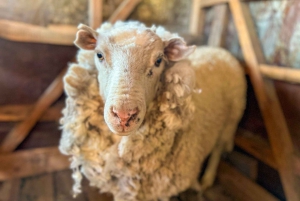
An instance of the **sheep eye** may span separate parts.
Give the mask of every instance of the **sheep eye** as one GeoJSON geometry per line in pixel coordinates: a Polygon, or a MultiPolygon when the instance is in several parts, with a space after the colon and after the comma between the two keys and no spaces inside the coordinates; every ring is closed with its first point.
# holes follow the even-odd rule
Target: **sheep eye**
{"type": "Polygon", "coordinates": [[[101,60],[104,60],[104,58],[102,54],[101,53],[97,53],[97,57],[101,60]]]}
{"type": "Polygon", "coordinates": [[[162,61],[162,58],[160,57],[156,60],[155,65],[157,67],[159,67],[162,61]]]}

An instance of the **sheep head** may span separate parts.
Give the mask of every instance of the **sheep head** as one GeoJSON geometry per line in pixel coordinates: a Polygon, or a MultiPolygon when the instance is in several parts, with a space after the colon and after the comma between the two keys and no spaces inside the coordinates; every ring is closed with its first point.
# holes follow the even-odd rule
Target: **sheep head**
{"type": "Polygon", "coordinates": [[[138,130],[144,119],[147,107],[151,101],[153,101],[158,92],[160,83],[161,77],[168,62],[175,62],[183,59],[195,50],[195,46],[187,46],[183,39],[177,36],[168,32],[163,33],[162,28],[158,30],[154,27],[148,28],[141,24],[132,22],[126,23],[122,22],[118,22],[114,25],[107,23],[96,31],[85,25],[79,25],[75,45],[82,49],[95,51],[94,58],[96,67],[98,72],[99,92],[104,102],[104,118],[108,126],[113,133],[124,136],[132,133],[138,130]]]}

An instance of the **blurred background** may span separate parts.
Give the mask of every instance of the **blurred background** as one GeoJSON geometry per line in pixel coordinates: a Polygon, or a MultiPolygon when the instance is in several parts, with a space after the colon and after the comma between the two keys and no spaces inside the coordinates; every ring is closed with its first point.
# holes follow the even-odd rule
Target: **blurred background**
{"type": "MultiPolygon", "coordinates": [[[[58,77],[60,73],[75,56],[78,49],[72,43],[75,37],[76,27],[79,23],[90,24],[91,5],[89,0],[0,0],[0,142],[4,142],[9,133],[30,116],[39,101],[43,104],[41,98],[51,83],[58,77]],[[35,32],[43,33],[41,37],[33,37],[35,32]]],[[[293,69],[296,75],[300,69],[300,0],[277,0],[257,1],[243,1],[249,9],[254,25],[250,31],[257,35],[267,65],[280,67],[285,70],[293,69]]],[[[265,121],[262,117],[251,81],[249,80],[247,109],[240,125],[243,135],[252,139],[245,142],[238,141],[233,154],[228,157],[227,161],[249,179],[272,195],[274,199],[287,200],[280,177],[272,161],[268,162],[271,153],[265,121]],[[259,154],[263,154],[268,153],[265,159],[259,158],[259,154]]],[[[130,11],[126,19],[131,20],[138,20],[150,26],[154,24],[164,26],[173,32],[177,32],[184,37],[188,44],[207,45],[218,11],[214,6],[208,6],[203,9],[205,16],[202,32],[197,34],[191,34],[190,30],[192,10],[196,0],[141,0],[130,11]]],[[[18,151],[34,150],[38,148],[56,147],[60,138],[59,121],[65,98],[64,93],[57,93],[49,108],[45,108],[41,113],[37,123],[25,129],[30,129],[22,141],[11,149],[18,151]]],[[[58,186],[60,180],[66,181],[68,186],[72,183],[63,173],[51,173],[51,179],[44,177],[45,170],[40,171],[40,177],[35,177],[33,173],[16,176],[4,172],[9,168],[3,166],[5,160],[11,162],[8,158],[14,157],[11,150],[0,157],[0,200],[37,200],[47,192],[33,193],[32,188],[40,189],[33,184],[38,183],[43,186],[44,181],[53,181],[58,186]],[[16,197],[12,198],[12,186],[20,187],[16,197]]],[[[275,88],[288,128],[296,155],[300,152],[300,76],[296,81],[273,78],[275,88]]],[[[232,14],[226,4],[228,10],[223,47],[227,49],[240,60],[243,65],[247,67],[241,47],[232,14]]],[[[102,0],[102,21],[107,21],[124,1],[120,0],[102,0]]],[[[231,196],[233,190],[227,190],[224,194],[222,181],[213,194],[222,194],[224,200],[242,200],[231,196]]],[[[69,193],[71,187],[55,195],[52,200],[72,200],[69,193]]],[[[300,176],[300,162],[296,163],[297,168],[300,176]]],[[[39,158],[38,165],[43,160],[44,154],[39,158]]],[[[68,169],[65,165],[56,169],[68,169]]],[[[86,196],[85,200],[93,199],[86,196]]],[[[222,200],[217,196],[216,200],[222,200]]]]}

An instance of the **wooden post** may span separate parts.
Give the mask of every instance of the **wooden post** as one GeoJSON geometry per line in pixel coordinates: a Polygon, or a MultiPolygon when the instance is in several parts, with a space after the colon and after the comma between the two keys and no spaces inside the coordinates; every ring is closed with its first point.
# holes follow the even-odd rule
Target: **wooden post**
{"type": "Polygon", "coordinates": [[[190,21],[189,30],[190,34],[196,36],[202,33],[202,30],[205,22],[205,18],[204,11],[201,6],[201,4],[202,0],[193,0],[192,3],[191,7],[192,11],[190,17],[190,21]]]}
{"type": "Polygon", "coordinates": [[[101,25],[102,21],[102,12],[103,0],[89,0],[89,26],[90,26],[94,29],[96,29],[101,25]]]}
{"type": "Polygon", "coordinates": [[[300,191],[299,193],[300,186],[295,176],[293,162],[294,151],[290,135],[274,88],[273,82],[262,77],[259,67],[259,62],[263,62],[263,55],[259,43],[254,43],[258,40],[254,32],[255,28],[251,19],[250,13],[248,8],[238,0],[230,0],[230,7],[237,30],[240,43],[248,70],[251,81],[263,116],[271,146],[278,168],[283,187],[287,200],[292,201],[300,201],[300,191]],[[255,51],[254,47],[258,48],[255,51]]]}
{"type": "Polygon", "coordinates": [[[208,40],[208,45],[211,46],[220,47],[224,46],[225,39],[225,35],[227,30],[228,21],[229,15],[228,17],[229,12],[228,8],[226,4],[222,4],[214,6],[214,16],[211,29],[208,40]]]}

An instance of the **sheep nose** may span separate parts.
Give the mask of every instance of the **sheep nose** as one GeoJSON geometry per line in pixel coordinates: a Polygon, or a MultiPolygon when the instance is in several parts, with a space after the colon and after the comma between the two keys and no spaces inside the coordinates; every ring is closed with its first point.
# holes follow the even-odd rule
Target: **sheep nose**
{"type": "Polygon", "coordinates": [[[127,127],[129,126],[129,122],[132,120],[134,120],[138,113],[138,109],[137,108],[128,110],[118,110],[114,108],[113,107],[112,113],[113,111],[114,116],[119,118],[121,126],[124,127],[126,126],[127,127]]]}

